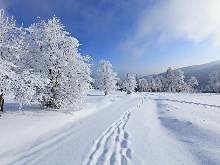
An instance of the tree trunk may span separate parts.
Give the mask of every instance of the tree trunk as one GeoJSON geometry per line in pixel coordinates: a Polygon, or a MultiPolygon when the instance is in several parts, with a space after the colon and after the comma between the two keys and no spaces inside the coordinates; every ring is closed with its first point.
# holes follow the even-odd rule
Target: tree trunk
{"type": "Polygon", "coordinates": [[[3,112],[4,112],[4,108],[3,110],[4,106],[4,102],[3,95],[2,93],[0,96],[0,111],[3,112]]]}

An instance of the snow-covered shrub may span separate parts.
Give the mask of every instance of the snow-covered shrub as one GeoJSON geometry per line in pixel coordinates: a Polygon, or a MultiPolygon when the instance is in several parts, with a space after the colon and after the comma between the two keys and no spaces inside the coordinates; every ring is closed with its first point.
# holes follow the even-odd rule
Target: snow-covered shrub
{"type": "Polygon", "coordinates": [[[101,90],[105,92],[105,96],[106,95],[117,89],[116,85],[118,81],[117,75],[116,72],[113,71],[112,65],[109,61],[103,60],[102,59],[99,63],[99,67],[96,75],[95,84],[96,88],[101,90]]]}

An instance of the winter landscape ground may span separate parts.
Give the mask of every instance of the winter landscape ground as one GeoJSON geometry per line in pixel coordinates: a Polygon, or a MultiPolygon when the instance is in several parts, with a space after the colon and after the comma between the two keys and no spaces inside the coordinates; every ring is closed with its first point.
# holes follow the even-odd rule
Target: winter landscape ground
{"type": "Polygon", "coordinates": [[[216,94],[186,94],[180,93],[176,94],[162,93],[137,93],[128,95],[123,92],[115,92],[113,95],[103,96],[103,92],[95,91],[91,91],[87,98],[87,103],[85,108],[80,111],[45,111],[41,110],[36,106],[25,107],[23,111],[16,111],[16,103],[12,102],[6,104],[6,112],[0,116],[0,129],[1,135],[0,146],[0,164],[13,164],[18,165],[22,164],[65,165],[88,165],[103,164],[116,165],[121,164],[144,165],[148,164],[155,165],[201,164],[206,165],[220,165],[220,95],[216,94]]]}

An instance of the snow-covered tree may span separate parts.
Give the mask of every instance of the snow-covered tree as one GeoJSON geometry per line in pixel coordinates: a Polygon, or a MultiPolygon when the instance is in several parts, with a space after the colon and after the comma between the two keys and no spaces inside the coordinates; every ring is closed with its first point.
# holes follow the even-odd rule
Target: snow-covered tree
{"type": "Polygon", "coordinates": [[[158,92],[162,91],[162,82],[159,76],[155,76],[155,78],[152,76],[148,76],[145,78],[143,78],[139,80],[138,81],[139,90],[141,91],[150,92],[158,92]]]}
{"type": "Polygon", "coordinates": [[[14,90],[15,84],[16,86],[19,80],[20,82],[19,76],[26,68],[23,66],[21,61],[22,57],[25,53],[24,44],[25,44],[24,40],[25,36],[25,31],[21,28],[16,26],[15,22],[16,22],[14,18],[5,16],[4,11],[5,10],[0,10],[0,55],[1,53],[0,60],[0,67],[1,65],[0,74],[1,88],[4,92],[15,92],[14,90]]]}
{"type": "MultiPolygon", "coordinates": [[[[34,99],[28,99],[31,98],[27,96],[30,91],[29,92],[30,86],[31,86],[35,85],[33,84],[32,83],[34,78],[34,74],[25,74],[29,72],[29,70],[25,67],[24,63],[24,59],[23,57],[27,54],[25,38],[26,37],[26,33],[25,29],[21,27],[17,27],[15,23],[16,22],[14,18],[12,17],[6,17],[4,13],[4,10],[1,10],[0,13],[0,52],[1,54],[0,59],[0,63],[1,67],[0,74],[1,88],[5,94],[9,93],[13,93],[15,97],[15,98],[20,104],[24,104],[29,103],[34,99]],[[30,83],[25,83],[28,81],[30,83]],[[23,90],[22,95],[21,94],[21,90],[22,92],[23,90]]],[[[41,82],[41,79],[38,79],[38,82],[41,82]]]]}
{"type": "Polygon", "coordinates": [[[148,91],[151,92],[155,92],[156,91],[156,87],[155,80],[153,76],[148,76],[146,77],[148,84],[148,91]]]}
{"type": "Polygon", "coordinates": [[[156,76],[154,80],[155,80],[155,88],[156,92],[161,92],[162,90],[163,84],[162,86],[162,81],[160,76],[156,76]]]}
{"type": "Polygon", "coordinates": [[[192,76],[187,82],[187,86],[188,86],[187,92],[195,92],[195,91],[199,84],[198,79],[197,81],[196,77],[192,76]]]}
{"type": "Polygon", "coordinates": [[[137,86],[136,75],[133,73],[128,73],[125,80],[124,79],[123,85],[123,89],[129,94],[135,91],[135,89],[137,86]]]}
{"type": "Polygon", "coordinates": [[[148,90],[148,81],[144,78],[142,78],[138,80],[138,91],[143,92],[147,92],[148,90]]]}
{"type": "Polygon", "coordinates": [[[168,85],[166,77],[166,74],[161,74],[159,75],[158,76],[159,80],[160,78],[161,86],[161,90],[159,91],[163,92],[167,92],[168,90],[168,85]]]}
{"type": "Polygon", "coordinates": [[[70,36],[70,33],[66,32],[63,25],[59,19],[55,17],[46,21],[40,21],[31,25],[29,28],[17,27],[13,17],[6,17],[2,9],[0,12],[0,61],[1,67],[0,76],[1,88],[5,90],[7,88],[14,92],[15,98],[22,104],[31,103],[29,102],[39,100],[45,107],[58,108],[72,104],[75,107],[82,104],[87,91],[90,87],[90,83],[92,80],[90,76],[91,72],[89,63],[90,57],[81,55],[78,50],[79,44],[78,40],[70,36]]]}
{"type": "Polygon", "coordinates": [[[99,63],[99,67],[96,76],[95,85],[97,89],[99,89],[105,92],[105,96],[106,95],[117,89],[116,85],[118,81],[117,75],[116,72],[113,71],[112,65],[109,61],[103,60],[102,59],[99,63]]]}
{"type": "Polygon", "coordinates": [[[12,83],[13,79],[16,75],[14,71],[15,70],[15,66],[12,62],[12,61],[15,57],[16,56],[12,55],[12,47],[13,45],[10,38],[14,38],[15,37],[11,37],[15,28],[15,22],[13,18],[9,18],[5,16],[4,11],[5,10],[0,10],[0,55],[0,87],[2,91],[4,94],[10,90],[11,90],[12,86],[12,83]]]}
{"type": "Polygon", "coordinates": [[[43,106],[53,108],[58,108],[70,105],[77,107],[82,104],[87,91],[90,87],[90,81],[92,81],[90,74],[91,74],[90,65],[88,64],[90,57],[81,55],[78,50],[79,44],[78,40],[73,37],[71,37],[69,33],[65,31],[64,26],[58,18],[54,16],[53,18],[46,21],[42,21],[33,24],[27,29],[28,33],[27,42],[28,42],[27,49],[29,52],[25,59],[26,63],[26,67],[32,69],[36,73],[40,73],[45,77],[45,81],[49,81],[49,82],[44,89],[38,89],[40,97],[39,98],[43,106]]]}
{"type": "Polygon", "coordinates": [[[181,70],[180,69],[174,70],[172,68],[168,68],[166,73],[165,75],[167,87],[166,87],[168,92],[180,92],[184,90],[185,88],[186,82],[185,84],[184,77],[185,79],[184,74],[185,73],[181,70]]]}
{"type": "Polygon", "coordinates": [[[209,76],[209,86],[211,87],[209,87],[212,92],[214,92],[219,93],[220,91],[220,72],[218,71],[214,71],[210,73],[209,76]]]}

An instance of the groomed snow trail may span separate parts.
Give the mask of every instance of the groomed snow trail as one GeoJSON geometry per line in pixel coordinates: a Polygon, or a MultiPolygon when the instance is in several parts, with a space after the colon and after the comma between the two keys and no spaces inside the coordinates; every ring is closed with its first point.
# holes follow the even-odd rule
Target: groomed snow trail
{"type": "Polygon", "coordinates": [[[191,165],[196,164],[195,160],[185,146],[170,135],[168,131],[161,125],[157,113],[157,102],[153,100],[148,99],[148,97],[142,96],[137,102],[133,102],[133,105],[116,121],[100,136],[93,146],[86,159],[85,160],[84,165],[129,165],[127,164],[136,165],[144,165],[148,164],[153,165],[171,165],[184,164],[191,165]]]}

